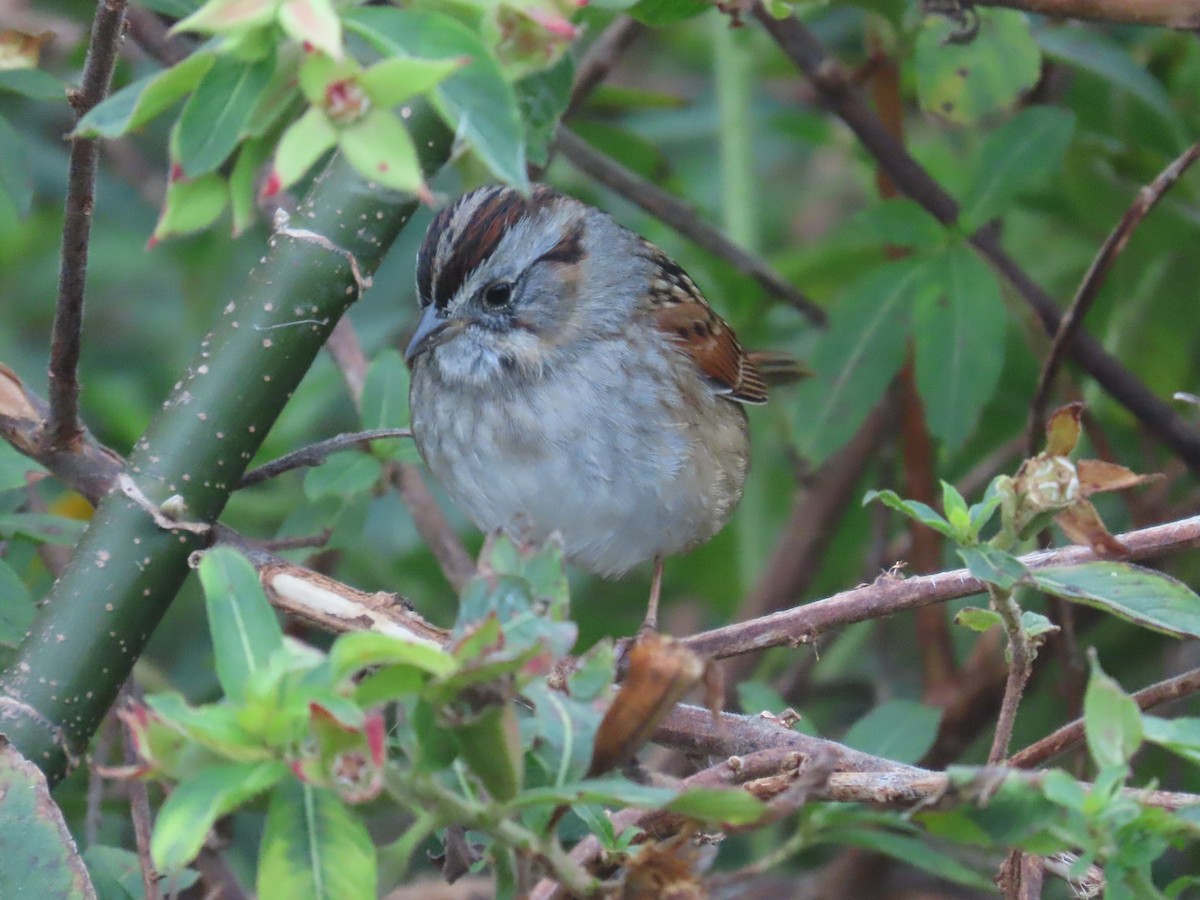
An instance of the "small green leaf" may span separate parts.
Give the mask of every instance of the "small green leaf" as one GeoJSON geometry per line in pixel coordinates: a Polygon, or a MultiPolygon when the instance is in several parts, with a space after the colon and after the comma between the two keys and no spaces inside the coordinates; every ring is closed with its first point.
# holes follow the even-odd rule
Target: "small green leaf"
{"type": "Polygon", "coordinates": [[[953,538],[954,533],[949,523],[931,507],[919,501],[903,499],[893,490],[870,490],[864,495],[863,506],[877,499],[886,506],[910,518],[935,530],[948,538],[953,538]]]}
{"type": "Polygon", "coordinates": [[[344,15],[344,27],[357,33],[385,55],[404,55],[432,59],[467,56],[472,61],[436,86],[431,98],[440,115],[462,136],[497,177],[522,189],[528,189],[523,127],[513,89],[490,52],[473,30],[446,14],[378,6],[348,10],[344,15]]]}
{"type": "Polygon", "coordinates": [[[991,399],[999,383],[1005,354],[1006,309],[995,274],[965,244],[954,244],[929,263],[939,281],[939,290],[922,295],[914,309],[915,378],[930,430],[949,451],[957,450],[972,433],[985,404],[991,399]]]}
{"type": "Polygon", "coordinates": [[[900,834],[890,831],[855,828],[834,830],[828,835],[829,839],[879,852],[931,873],[941,878],[993,895],[996,889],[990,877],[968,868],[947,854],[940,851],[919,837],[900,834]]]}
{"type": "Polygon", "coordinates": [[[549,151],[555,140],[557,129],[571,96],[575,66],[571,54],[566,54],[553,66],[548,69],[526,76],[515,83],[514,88],[525,131],[528,158],[533,165],[544,166],[549,158],[549,151]]]}
{"type": "Polygon", "coordinates": [[[361,631],[346,634],[339,637],[330,649],[329,660],[334,679],[339,681],[366,668],[373,666],[406,665],[418,668],[431,675],[443,676],[457,669],[457,662],[449,653],[437,647],[405,640],[398,637],[372,632],[361,631]]]}
{"type": "Polygon", "coordinates": [[[1030,570],[1029,577],[1039,589],[1051,594],[1098,608],[1138,625],[1178,637],[1200,637],[1200,598],[1188,587],[1170,576],[1125,562],[1097,561],[1073,565],[1046,567],[1030,570]]]}
{"type": "Polygon", "coordinates": [[[279,8],[278,21],[284,32],[295,40],[323,52],[333,59],[338,61],[343,57],[342,36],[342,24],[334,4],[331,0],[285,0],[279,8]]]}
{"type": "Polygon", "coordinates": [[[22,640],[35,618],[36,610],[33,598],[24,584],[7,560],[0,558],[0,646],[16,648],[22,640]]]}
{"type": "Polygon", "coordinates": [[[1126,766],[1143,741],[1141,713],[1135,701],[1125,693],[1119,684],[1102,670],[1094,648],[1089,648],[1091,673],[1084,697],[1084,728],[1089,751],[1098,768],[1126,766]]]}
{"type": "Polygon", "coordinates": [[[968,628],[979,633],[985,632],[994,627],[1003,626],[1003,618],[993,610],[974,607],[965,607],[955,614],[954,623],[968,628]]]}
{"type": "Polygon", "coordinates": [[[1142,722],[1146,740],[1164,747],[1200,766],[1200,718],[1181,717],[1174,719],[1166,719],[1149,715],[1143,715],[1142,722]]]}
{"type": "Polygon", "coordinates": [[[420,192],[425,183],[413,140],[397,116],[388,109],[376,108],[371,110],[361,119],[343,128],[338,134],[338,146],[354,167],[367,178],[384,186],[413,193],[420,192]]]}
{"type": "Polygon", "coordinates": [[[367,453],[352,450],[333,454],[321,465],[307,471],[304,478],[304,495],[313,500],[326,496],[344,497],[368,491],[377,483],[382,469],[381,462],[367,453]]]}
{"type": "Polygon", "coordinates": [[[963,560],[971,574],[984,581],[997,586],[1004,590],[1009,590],[1025,578],[1029,572],[1021,561],[1010,554],[985,545],[957,549],[957,553],[963,560]]]}
{"type": "Polygon", "coordinates": [[[261,59],[246,61],[222,54],[202,77],[184,106],[177,124],[175,146],[184,175],[194,178],[216,170],[233,152],[270,79],[275,67],[275,57],[273,53],[261,59]]]}
{"type": "Polygon", "coordinates": [[[274,161],[274,173],[278,180],[277,189],[286,189],[297,181],[328,151],[336,145],[338,133],[323,111],[316,107],[310,107],[303,115],[289,126],[280,139],[274,161]]]}
{"type": "Polygon", "coordinates": [[[935,219],[917,202],[908,198],[896,198],[880,202],[853,216],[853,224],[863,228],[883,243],[898,247],[908,247],[916,249],[932,249],[946,240],[946,232],[943,226],[935,219]]]}
{"type": "Polygon", "coordinates": [[[957,540],[964,543],[971,541],[976,537],[972,533],[970,518],[966,503],[956,488],[947,482],[942,481],[943,508],[948,522],[954,531],[957,540]]]}
{"type": "Polygon", "coordinates": [[[34,68],[19,68],[15,69],[0,70],[0,91],[9,91],[36,100],[49,101],[66,99],[66,87],[61,81],[43,70],[34,68]]]}
{"type": "Polygon", "coordinates": [[[179,693],[164,693],[147,696],[146,704],[164,724],[185,735],[188,739],[208,748],[233,761],[246,762],[261,760],[269,755],[269,751],[242,727],[238,719],[238,708],[228,704],[212,704],[192,708],[179,693]]]}
{"type": "Polygon", "coordinates": [[[1011,107],[1023,92],[1033,87],[1040,75],[1040,53],[1032,35],[1027,17],[1018,11],[988,9],[977,11],[978,31],[969,42],[953,42],[946,40],[960,25],[946,16],[925,15],[915,46],[914,61],[918,98],[923,109],[957,122],[971,124],[986,116],[1011,107]]]}
{"type": "Polygon", "coordinates": [[[240,236],[252,225],[257,215],[257,199],[256,182],[261,169],[269,158],[273,147],[273,142],[265,137],[257,137],[244,141],[240,148],[229,178],[230,205],[232,212],[234,238],[240,236]]]}
{"type": "Polygon", "coordinates": [[[1021,616],[1022,624],[1028,638],[1033,641],[1048,635],[1056,633],[1061,630],[1059,626],[1053,624],[1049,618],[1039,613],[1023,609],[1021,616]]]}
{"type": "Polygon", "coordinates": [[[233,35],[242,34],[272,23],[276,18],[279,0],[208,0],[196,12],[175,24],[171,30],[172,34],[185,31],[192,31],[204,33],[233,35]]]}
{"type": "Polygon", "coordinates": [[[287,775],[287,764],[277,760],[259,762],[209,766],[178,784],[167,797],[158,813],[151,842],[151,853],[156,869],[165,874],[179,872],[198,854],[209,831],[217,820],[264,791],[287,775]]]}
{"type": "Polygon", "coordinates": [[[0,193],[7,194],[20,217],[27,215],[32,205],[33,191],[33,180],[26,153],[25,141],[5,118],[0,115],[0,193]]]}
{"type": "MultiPolygon", "coordinates": [[[[93,844],[83,854],[83,859],[91,875],[99,900],[145,900],[142,865],[137,853],[123,848],[93,844]]],[[[172,887],[179,892],[184,892],[199,880],[199,873],[191,869],[187,869],[177,875],[172,881],[172,887]]]]}
{"type": "Polygon", "coordinates": [[[409,424],[409,372],[399,351],[389,349],[378,354],[369,367],[362,394],[362,428],[369,430],[384,428],[403,428],[409,424]]]}
{"type": "Polygon", "coordinates": [[[828,329],[821,335],[810,360],[814,375],[797,388],[798,423],[804,423],[796,436],[801,451],[818,463],[846,443],[863,422],[903,363],[909,332],[909,320],[914,300],[929,286],[927,268],[913,261],[898,261],[881,266],[856,281],[832,312],[828,329]]]}
{"type": "Polygon", "coordinates": [[[975,174],[962,199],[959,224],[966,232],[972,232],[1005,211],[1017,195],[1043,183],[1060,168],[1074,129],[1075,116],[1067,110],[1036,105],[1023,111],[990,135],[981,152],[975,174]]]}
{"type": "Polygon", "coordinates": [[[996,510],[1000,505],[1003,499],[1003,495],[999,489],[999,479],[1001,475],[990,482],[983,499],[978,503],[972,505],[969,510],[972,532],[978,537],[990,521],[996,510]]]}
{"type": "Polygon", "coordinates": [[[734,825],[742,825],[754,822],[761,818],[767,810],[766,804],[745,789],[690,788],[664,806],[666,810],[703,821],[734,825]]]}
{"type": "Polygon", "coordinates": [[[386,107],[392,107],[420,94],[426,93],[452,73],[470,61],[463,58],[441,59],[436,60],[401,57],[391,57],[374,64],[358,77],[359,84],[375,104],[386,107]]]}
{"type": "Polygon", "coordinates": [[[364,823],[329,790],[314,787],[290,778],[278,784],[272,794],[261,844],[256,892],[261,900],[373,900],[376,896],[376,854],[364,823]]]}
{"type": "Polygon", "coordinates": [[[241,700],[245,695],[248,682],[266,669],[269,658],[283,647],[283,634],[277,619],[266,598],[256,570],[243,556],[230,548],[218,546],[204,554],[199,567],[199,577],[205,593],[206,606],[213,642],[217,675],[227,696],[234,700],[241,700]]]}
{"type": "Polygon", "coordinates": [[[867,753],[904,763],[915,763],[932,747],[942,715],[941,711],[911,700],[898,699],[883,703],[858,720],[843,737],[843,743],[867,753]]]}
{"type": "Polygon", "coordinates": [[[95,891],[59,807],[52,798],[44,776],[34,764],[22,756],[5,740],[0,745],[0,847],[0,898],[89,898],[95,896],[95,891]]]}
{"type": "Polygon", "coordinates": [[[145,77],[126,86],[90,110],[77,125],[74,135],[87,137],[115,137],[136,129],[155,118],[195,88],[214,63],[217,56],[210,50],[199,50],[170,68],[145,77]]]}
{"type": "Polygon", "coordinates": [[[166,196],[153,236],[154,243],[170,237],[199,231],[209,226],[221,215],[229,198],[229,189],[221,175],[214,172],[195,179],[179,178],[168,183],[166,196]]]}

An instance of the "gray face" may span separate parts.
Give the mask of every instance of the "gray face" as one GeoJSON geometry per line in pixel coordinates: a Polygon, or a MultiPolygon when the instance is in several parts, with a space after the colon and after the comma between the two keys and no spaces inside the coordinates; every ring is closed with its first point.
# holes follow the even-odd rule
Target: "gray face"
{"type": "Polygon", "coordinates": [[[592,286],[594,269],[601,285],[622,276],[629,281],[629,266],[643,264],[632,256],[635,237],[603,214],[540,185],[529,198],[510,188],[484,188],[465,196],[437,216],[418,256],[418,292],[424,312],[407,354],[413,365],[435,365],[443,379],[454,383],[479,386],[499,378],[538,378],[545,368],[578,351],[577,343],[615,332],[629,305],[616,290],[607,292],[605,304],[580,304],[579,285],[586,266],[592,286]],[[623,256],[627,262],[623,270],[613,262],[623,256]]]}

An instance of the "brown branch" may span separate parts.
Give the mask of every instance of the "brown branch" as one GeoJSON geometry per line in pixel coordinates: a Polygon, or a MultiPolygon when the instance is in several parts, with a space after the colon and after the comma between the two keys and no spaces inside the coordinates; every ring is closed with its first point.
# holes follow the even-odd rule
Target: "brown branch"
{"type": "Polygon", "coordinates": [[[1122,252],[1135,230],[1164,195],[1200,156],[1200,142],[1188,148],[1147,185],[1140,189],[1135,199],[1103,243],[1084,276],[1069,307],[1063,315],[1045,361],[1031,402],[1026,444],[1028,456],[1036,455],[1044,438],[1046,409],[1051,389],[1066,352],[1081,327],[1084,318],[1097,297],[1118,255],[1122,252]]]}
{"type": "Polygon", "coordinates": [[[563,115],[563,120],[572,117],[596,88],[607,78],[618,59],[635,40],[646,32],[646,26],[629,16],[621,14],[610,24],[590,46],[577,67],[568,106],[563,115]]]}
{"type": "Polygon", "coordinates": [[[127,16],[129,33],[134,42],[151,57],[163,65],[169,67],[187,57],[191,51],[182,37],[172,37],[167,26],[158,14],[149,9],[136,5],[128,9],[127,16]]]}
{"type": "Polygon", "coordinates": [[[998,7],[1022,10],[1055,18],[1065,18],[1139,25],[1153,25],[1181,29],[1200,29],[1200,3],[1195,0],[974,0],[973,5],[984,7],[998,7]]]}
{"type": "MultiPolygon", "coordinates": [[[[128,780],[127,785],[136,849],[141,871],[144,891],[147,898],[158,896],[158,876],[154,868],[151,853],[152,820],[146,780],[136,778],[128,780]]],[[[118,708],[130,702],[141,703],[144,699],[140,688],[131,676],[117,701],[118,708]]],[[[131,733],[127,731],[124,735],[124,756],[126,765],[136,764],[140,758],[131,733]]]]}
{"type": "Polygon", "coordinates": [[[358,432],[341,434],[315,443],[291,452],[246,473],[237,484],[238,490],[258,484],[297,468],[315,467],[324,463],[328,457],[343,450],[356,449],[377,440],[397,438],[411,438],[411,431],[406,428],[384,428],[358,432]]]}
{"type": "Polygon", "coordinates": [[[989,765],[999,765],[1007,757],[1018,708],[1031,674],[1033,663],[1033,651],[1022,618],[1022,612],[1014,597],[1014,592],[988,585],[993,607],[1002,618],[1006,633],[1009,656],[1008,669],[1000,711],[987,760],[989,765]]]}
{"type": "MultiPolygon", "coordinates": [[[[49,387],[50,415],[45,440],[50,447],[59,450],[70,448],[79,442],[82,432],[78,411],[78,370],[87,261],[98,161],[98,143],[96,139],[74,137],[71,146],[61,251],[59,288],[52,332],[49,387]]],[[[102,100],[109,90],[123,28],[126,0],[102,0],[97,5],[80,89],[68,95],[77,121],[102,100]]]]}
{"type": "Polygon", "coordinates": [[[642,178],[593,148],[585,141],[566,129],[559,127],[555,146],[575,167],[642,208],[693,242],[703,250],[725,260],[760,284],[768,293],[792,306],[816,325],[824,325],[827,319],[826,312],[790,284],[763,260],[737,245],[718,229],[702,220],[692,208],[656,185],[642,178]]]}
{"type": "MultiPolygon", "coordinates": [[[[1083,719],[1080,718],[1060,728],[1015,754],[1008,760],[1011,766],[1019,768],[1033,768],[1083,743],[1085,736],[1083,719]]],[[[1200,667],[1151,685],[1133,694],[1133,699],[1141,710],[1145,711],[1200,691],[1200,667]]]]}
{"type": "MultiPolygon", "coordinates": [[[[794,15],[778,20],[758,2],[753,9],[756,16],[796,66],[809,78],[825,103],[850,128],[904,194],[920,204],[946,226],[955,224],[959,210],[957,202],[895,139],[857,93],[841,65],[831,57],[813,34],[794,15]]],[[[1132,375],[1092,337],[1082,330],[1071,345],[1072,356],[1100,385],[1195,470],[1200,470],[1200,432],[1184,421],[1173,408],[1132,375]]],[[[984,227],[970,237],[970,244],[1009,281],[1038,317],[1048,334],[1057,332],[1062,314],[1054,300],[1001,248],[995,228],[984,227]]]]}
{"type": "MultiPolygon", "coordinates": [[[[872,584],[845,591],[831,597],[750,621],[723,627],[682,639],[682,643],[701,656],[720,658],[774,646],[797,646],[812,642],[817,636],[835,628],[985,591],[987,586],[964,569],[905,579],[884,576],[872,584]]],[[[1118,538],[1130,549],[1129,559],[1136,560],[1200,544],[1200,515],[1186,519],[1125,533],[1118,538]]],[[[1071,546],[1054,550],[1031,553],[1019,558],[1029,568],[1079,563],[1099,559],[1088,547],[1071,546]]]]}

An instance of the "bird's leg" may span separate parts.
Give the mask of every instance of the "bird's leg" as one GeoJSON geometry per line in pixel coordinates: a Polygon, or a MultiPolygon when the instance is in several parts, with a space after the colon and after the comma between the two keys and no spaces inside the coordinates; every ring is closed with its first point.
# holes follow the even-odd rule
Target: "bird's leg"
{"type": "Polygon", "coordinates": [[[660,598],[663,573],[663,559],[661,555],[655,557],[650,593],[645,617],[638,634],[653,633],[657,631],[658,608],[660,598]]]}

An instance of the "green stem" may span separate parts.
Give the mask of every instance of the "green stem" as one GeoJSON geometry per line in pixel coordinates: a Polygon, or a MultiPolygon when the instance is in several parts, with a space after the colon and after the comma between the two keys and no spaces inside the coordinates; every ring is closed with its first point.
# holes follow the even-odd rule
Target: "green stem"
{"type": "Polygon", "coordinates": [[[1021,611],[1011,590],[1004,590],[989,584],[989,592],[993,606],[1002,618],[1007,635],[1010,660],[1004,695],[991,749],[988,758],[988,764],[1000,765],[1007,757],[1018,706],[1031,671],[1032,659],[1028,637],[1022,620],[1021,611]]]}
{"type": "Polygon", "coordinates": [[[552,835],[541,836],[510,819],[506,818],[493,806],[469,801],[430,776],[409,774],[390,767],[386,777],[387,792],[409,808],[416,806],[431,810],[443,824],[452,823],[485,833],[505,846],[538,858],[571,895],[582,897],[594,896],[599,886],[598,882],[572,859],[552,835]]]}
{"type": "MultiPolygon", "coordinates": [[[[156,506],[177,495],[178,519],[203,525],[216,521],[246,467],[340,316],[359,293],[356,277],[369,277],[417,205],[413,199],[379,190],[337,158],[315,184],[292,222],[295,232],[276,231],[259,266],[251,272],[241,296],[226,306],[168,400],[130,455],[126,470],[136,487],[156,506]]],[[[6,737],[54,783],[77,761],[187,574],[189,553],[205,545],[207,535],[160,528],[143,507],[116,491],[102,501],[66,569],[46,598],[36,621],[0,678],[0,715],[6,737]]],[[[431,112],[423,111],[409,122],[427,170],[436,170],[448,156],[451,136],[431,112]]]]}
{"type": "Polygon", "coordinates": [[[731,29],[728,17],[715,13],[711,18],[713,23],[714,73],[719,125],[718,130],[720,162],[723,226],[730,237],[745,249],[755,252],[759,247],[758,220],[758,193],[754,174],[756,170],[753,151],[755,130],[752,109],[754,84],[751,55],[748,51],[746,42],[751,39],[750,29],[731,29]]]}

